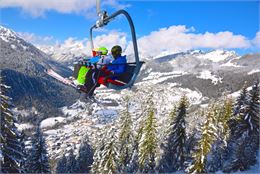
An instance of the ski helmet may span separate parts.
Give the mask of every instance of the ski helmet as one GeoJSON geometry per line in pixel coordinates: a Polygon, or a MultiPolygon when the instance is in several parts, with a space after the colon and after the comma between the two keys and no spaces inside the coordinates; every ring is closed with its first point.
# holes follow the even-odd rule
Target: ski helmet
{"type": "Polygon", "coordinates": [[[117,56],[121,55],[122,51],[122,48],[118,45],[114,46],[113,46],[111,50],[111,52],[114,58],[119,57],[117,56]]]}
{"type": "Polygon", "coordinates": [[[107,55],[108,51],[109,50],[105,47],[101,47],[100,46],[99,51],[101,54],[102,55],[107,55]]]}
{"type": "Polygon", "coordinates": [[[99,48],[98,50],[98,48],[94,48],[92,51],[93,58],[94,57],[98,55],[99,48]]]}

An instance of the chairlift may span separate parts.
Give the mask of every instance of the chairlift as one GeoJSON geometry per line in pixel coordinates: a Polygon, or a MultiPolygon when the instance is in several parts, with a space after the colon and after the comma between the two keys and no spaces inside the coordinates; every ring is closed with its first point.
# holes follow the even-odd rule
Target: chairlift
{"type": "Polygon", "coordinates": [[[128,88],[131,88],[134,84],[142,66],[145,62],[139,60],[138,48],[137,43],[135,30],[133,22],[128,12],[126,11],[121,9],[110,15],[108,15],[106,11],[100,11],[100,0],[97,0],[97,13],[99,17],[99,20],[90,29],[90,39],[92,51],[94,49],[93,36],[93,29],[97,29],[103,27],[120,15],[121,15],[125,16],[127,20],[131,30],[131,33],[134,51],[135,62],[133,62],[127,63],[126,71],[117,78],[117,80],[108,79],[107,82],[107,88],[111,89],[120,90],[128,88]]]}

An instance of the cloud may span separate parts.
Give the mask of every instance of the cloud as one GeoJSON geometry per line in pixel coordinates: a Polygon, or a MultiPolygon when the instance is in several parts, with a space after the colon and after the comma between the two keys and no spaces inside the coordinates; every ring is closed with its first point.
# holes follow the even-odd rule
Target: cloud
{"type": "MultiPolygon", "coordinates": [[[[83,53],[89,56],[91,56],[92,53],[91,48],[91,44],[89,38],[79,39],[71,37],[62,42],[56,40],[52,37],[48,36],[46,37],[38,36],[34,34],[30,33],[20,33],[19,35],[26,40],[32,43],[44,51],[46,51],[52,54],[67,54],[72,53],[76,55],[79,55],[83,53]]],[[[110,50],[115,45],[120,45],[124,50],[127,46],[127,34],[122,32],[114,31],[107,32],[109,33],[97,36],[93,39],[95,47],[99,47],[103,46],[110,50]]]]}
{"type": "Polygon", "coordinates": [[[33,33],[23,32],[18,32],[18,34],[17,32],[18,36],[31,43],[38,45],[50,45],[55,43],[56,41],[53,36],[39,36],[33,33]]]}
{"type": "Polygon", "coordinates": [[[252,42],[253,46],[257,48],[260,48],[260,32],[259,30],[256,34],[256,35],[252,42]]]}
{"type": "MultiPolygon", "coordinates": [[[[128,43],[127,42],[127,34],[122,32],[114,31],[112,31],[107,34],[104,34],[96,36],[93,40],[94,42],[94,47],[99,47],[104,46],[110,49],[115,45],[119,45],[124,49],[126,48],[128,43]]],[[[91,48],[90,43],[88,40],[87,47],[89,49],[91,48]]]]}
{"type": "MultiPolygon", "coordinates": [[[[182,24],[177,26],[173,26],[166,28],[161,28],[160,30],[152,32],[148,35],[140,38],[138,40],[139,54],[147,56],[155,56],[163,52],[175,53],[185,51],[192,49],[201,49],[205,48],[216,49],[222,48],[223,49],[248,48],[251,46],[250,41],[245,37],[241,35],[236,35],[229,31],[214,33],[207,32],[205,33],[196,33],[194,27],[188,28],[182,24]]],[[[132,47],[130,44],[127,49],[127,53],[130,53],[132,51],[132,47]]]]}
{"type": "MultiPolygon", "coordinates": [[[[138,44],[139,54],[143,57],[151,57],[160,55],[162,53],[173,53],[182,52],[193,49],[250,49],[257,46],[260,47],[260,32],[257,33],[255,38],[251,40],[247,39],[245,36],[233,34],[232,32],[228,31],[214,33],[208,32],[202,33],[198,33],[193,27],[189,28],[180,24],[179,26],[173,26],[166,28],[162,28],[157,31],[153,31],[148,35],[141,37],[137,40],[138,44]]],[[[113,30],[106,30],[98,32],[97,36],[93,38],[95,47],[99,47],[104,46],[110,49],[115,45],[121,45],[124,51],[124,54],[128,55],[133,54],[133,48],[131,40],[128,40],[129,37],[127,33],[122,32],[113,30]]],[[[59,42],[58,47],[63,48],[73,49],[81,51],[89,55],[91,54],[91,45],[88,37],[81,40],[74,38],[69,38],[63,42],[59,42]]],[[[40,45],[45,45],[49,43],[53,46],[57,41],[53,37],[49,36],[43,37],[28,33],[22,33],[24,38],[29,41],[35,44],[40,45]]]]}
{"type": "MultiPolygon", "coordinates": [[[[15,7],[19,7],[20,9],[21,7],[24,12],[28,12],[30,14],[34,17],[39,17],[44,16],[46,11],[53,10],[54,10],[61,13],[72,13],[88,15],[88,16],[93,17],[93,13],[97,13],[95,11],[96,4],[96,0],[0,0],[0,8],[15,7]]],[[[104,3],[104,5],[110,6],[116,8],[124,7],[124,6],[118,3],[117,0],[109,0],[104,3]]]]}

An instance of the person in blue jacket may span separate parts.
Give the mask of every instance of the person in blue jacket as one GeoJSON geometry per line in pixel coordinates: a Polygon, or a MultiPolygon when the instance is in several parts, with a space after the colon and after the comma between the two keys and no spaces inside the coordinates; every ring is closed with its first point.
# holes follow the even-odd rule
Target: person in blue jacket
{"type": "Polygon", "coordinates": [[[127,60],[126,61],[126,56],[122,56],[121,53],[122,55],[122,48],[119,46],[117,45],[113,47],[112,46],[111,53],[114,59],[110,65],[107,65],[107,71],[109,71],[110,75],[110,76],[114,76],[111,78],[116,79],[117,75],[119,75],[125,72],[126,68],[127,60]]]}

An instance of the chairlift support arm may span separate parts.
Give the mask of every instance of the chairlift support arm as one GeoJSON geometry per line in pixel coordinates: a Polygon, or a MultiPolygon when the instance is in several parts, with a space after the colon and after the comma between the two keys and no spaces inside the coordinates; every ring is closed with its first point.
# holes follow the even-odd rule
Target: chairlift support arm
{"type": "Polygon", "coordinates": [[[104,26],[105,25],[106,25],[112,20],[116,17],[122,14],[123,15],[127,18],[130,27],[132,39],[136,63],[138,66],[140,62],[139,59],[138,50],[136,36],[134,25],[132,20],[129,14],[124,10],[120,10],[114,13],[109,16],[107,15],[106,11],[100,12],[98,12],[99,14],[100,19],[97,22],[97,23],[90,28],[90,36],[91,48],[94,49],[93,36],[93,29],[99,28],[104,26]]]}

